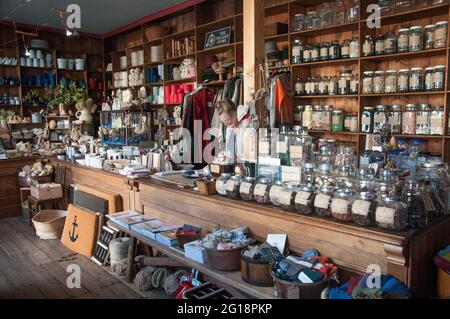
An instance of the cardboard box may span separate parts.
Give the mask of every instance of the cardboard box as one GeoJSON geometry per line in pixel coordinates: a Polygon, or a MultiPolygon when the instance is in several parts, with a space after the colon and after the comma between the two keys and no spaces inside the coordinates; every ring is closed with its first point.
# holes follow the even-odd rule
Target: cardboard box
{"type": "Polygon", "coordinates": [[[208,262],[206,250],[201,244],[201,240],[198,240],[184,245],[185,254],[185,258],[186,257],[195,261],[203,264],[207,264],[208,262]]]}

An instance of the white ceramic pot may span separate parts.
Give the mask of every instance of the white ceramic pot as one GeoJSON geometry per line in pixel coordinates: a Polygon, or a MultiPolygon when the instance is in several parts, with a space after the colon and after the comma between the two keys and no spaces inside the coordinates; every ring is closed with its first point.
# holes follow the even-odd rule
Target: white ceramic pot
{"type": "Polygon", "coordinates": [[[33,59],[29,57],[27,58],[26,59],[26,66],[28,67],[32,67],[33,65],[33,59]]]}
{"type": "Polygon", "coordinates": [[[39,63],[41,68],[45,68],[46,67],[46,63],[44,59],[39,59],[39,63]]]}
{"type": "Polygon", "coordinates": [[[83,59],[75,59],[75,69],[81,71],[85,69],[85,60],[83,59]]]}
{"type": "Polygon", "coordinates": [[[68,59],[67,62],[67,67],[69,70],[73,70],[75,65],[75,63],[74,59],[68,59]]]}
{"type": "Polygon", "coordinates": [[[21,57],[20,60],[20,65],[24,67],[25,65],[26,67],[26,58],[25,57],[21,57]]]}
{"type": "Polygon", "coordinates": [[[43,55],[41,50],[36,50],[36,58],[41,59],[43,58],[43,55]]]}
{"type": "Polygon", "coordinates": [[[39,67],[40,66],[39,59],[35,58],[33,60],[33,67],[39,67]]]}
{"type": "Polygon", "coordinates": [[[120,56],[120,68],[123,69],[127,68],[127,58],[126,56],[122,56],[121,58],[120,56]]]}
{"type": "Polygon", "coordinates": [[[133,52],[131,54],[131,66],[133,66],[133,67],[138,65],[138,56],[137,51],[133,52]]]}
{"type": "Polygon", "coordinates": [[[65,59],[63,58],[59,58],[57,59],[58,69],[67,69],[68,67],[68,61],[65,59]]]}
{"type": "Polygon", "coordinates": [[[35,50],[31,49],[29,51],[29,57],[33,59],[36,57],[36,53],[35,50]]]}

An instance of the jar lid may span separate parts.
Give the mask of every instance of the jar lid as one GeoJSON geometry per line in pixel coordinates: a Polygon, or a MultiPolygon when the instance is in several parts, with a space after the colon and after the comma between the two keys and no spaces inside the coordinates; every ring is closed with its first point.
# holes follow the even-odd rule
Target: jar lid
{"type": "Polygon", "coordinates": [[[431,109],[429,104],[420,104],[419,107],[421,110],[429,110],[431,109]]]}
{"type": "Polygon", "coordinates": [[[392,74],[396,74],[398,72],[395,70],[387,70],[386,73],[392,74]]]}
{"type": "Polygon", "coordinates": [[[313,109],[311,105],[305,105],[305,110],[312,110],[313,109]]]}
{"type": "Polygon", "coordinates": [[[352,195],[353,193],[351,189],[345,188],[346,189],[341,189],[337,190],[336,194],[339,196],[344,197],[348,197],[352,195]]]}
{"type": "Polygon", "coordinates": [[[342,70],[341,69],[340,74],[351,74],[352,72],[352,70],[342,70]]]}
{"type": "Polygon", "coordinates": [[[393,178],[398,177],[398,170],[396,169],[381,169],[380,172],[380,178],[385,179],[393,178]]]}
{"type": "Polygon", "coordinates": [[[297,13],[296,15],[295,13],[295,17],[300,17],[305,16],[305,15],[301,13],[297,13]]]}
{"type": "Polygon", "coordinates": [[[407,28],[402,28],[398,30],[400,31],[398,32],[407,32],[411,29],[407,28]]]}
{"type": "Polygon", "coordinates": [[[295,108],[300,111],[302,111],[304,108],[304,106],[302,105],[297,105],[295,108]]]}
{"type": "Polygon", "coordinates": [[[360,168],[358,172],[360,177],[366,177],[373,178],[375,174],[375,173],[374,169],[370,168],[360,168]]]}
{"type": "Polygon", "coordinates": [[[395,104],[393,105],[391,105],[390,109],[393,111],[401,111],[401,105],[395,104]]]}
{"type": "Polygon", "coordinates": [[[304,184],[302,185],[301,186],[301,190],[306,192],[310,192],[311,193],[315,191],[315,188],[313,184],[304,184]]]}
{"type": "Polygon", "coordinates": [[[448,21],[440,21],[436,23],[436,26],[447,25],[448,23],[448,21]]]}
{"type": "Polygon", "coordinates": [[[368,192],[360,192],[358,196],[359,199],[366,200],[373,200],[371,201],[375,200],[376,196],[374,193],[368,192]]]}
{"type": "Polygon", "coordinates": [[[333,189],[331,186],[325,185],[321,187],[320,188],[320,192],[330,195],[332,194],[334,190],[333,189]]]}
{"type": "Polygon", "coordinates": [[[422,28],[422,26],[414,26],[409,28],[411,29],[409,30],[421,30],[422,28]]]}
{"type": "Polygon", "coordinates": [[[431,25],[427,25],[426,24],[425,29],[434,28],[437,26],[434,24],[429,24],[431,25]]]}
{"type": "Polygon", "coordinates": [[[416,104],[406,104],[406,106],[404,107],[409,108],[416,108],[416,104]]]}
{"type": "Polygon", "coordinates": [[[285,184],[285,188],[288,189],[292,190],[293,189],[299,188],[301,186],[297,183],[293,182],[289,182],[285,184]]]}
{"type": "MultiPolygon", "coordinates": [[[[323,172],[331,171],[332,170],[332,166],[329,164],[323,163],[325,164],[320,164],[319,166],[319,170],[323,172]]],[[[324,145],[323,147],[325,147],[324,145]]],[[[321,148],[322,150],[322,147],[321,148]]]]}
{"type": "Polygon", "coordinates": [[[309,163],[305,163],[304,166],[305,169],[313,169],[315,168],[315,164],[313,163],[307,162],[309,163]]]}
{"type": "Polygon", "coordinates": [[[433,110],[439,111],[443,111],[444,110],[444,106],[442,105],[437,105],[433,107],[433,110]]]}
{"type": "Polygon", "coordinates": [[[314,105],[314,110],[318,111],[322,110],[322,106],[320,105],[316,105],[315,107],[314,105]]]}
{"type": "MultiPolygon", "coordinates": [[[[333,148],[329,145],[324,145],[320,147],[320,154],[323,155],[329,155],[333,154],[333,148]]],[[[328,164],[320,164],[319,167],[320,170],[322,170],[322,165],[330,165],[328,164]]],[[[326,171],[326,168],[325,169],[326,171]]]]}
{"type": "Polygon", "coordinates": [[[369,106],[367,106],[363,108],[365,109],[363,110],[372,111],[374,110],[374,107],[369,106]]]}
{"type": "Polygon", "coordinates": [[[434,73],[435,68],[433,67],[428,67],[424,69],[427,71],[433,71],[434,73]]]}
{"type": "Polygon", "coordinates": [[[445,65],[439,65],[437,66],[433,67],[436,69],[445,69],[445,65]]]}
{"type": "Polygon", "coordinates": [[[362,74],[368,75],[372,75],[375,73],[372,71],[366,71],[362,74]]]}
{"type": "Polygon", "coordinates": [[[365,38],[368,39],[373,39],[371,35],[365,35],[365,38]]]}
{"type": "Polygon", "coordinates": [[[256,181],[256,178],[254,177],[248,176],[246,177],[245,177],[244,181],[247,182],[248,182],[252,183],[256,181]]]}
{"type": "Polygon", "coordinates": [[[284,184],[281,180],[277,180],[273,183],[278,186],[283,186],[284,184]]]}
{"type": "Polygon", "coordinates": [[[333,113],[340,114],[344,113],[343,112],[342,110],[334,110],[333,113]]]}
{"type": "Polygon", "coordinates": [[[427,161],[420,164],[420,167],[423,168],[445,168],[445,163],[441,162],[443,161],[438,161],[432,160],[434,161],[427,161]]]}
{"type": "Polygon", "coordinates": [[[386,110],[386,106],[384,105],[376,105],[375,108],[377,111],[382,111],[386,110]]]}
{"type": "Polygon", "coordinates": [[[386,72],[384,71],[380,71],[382,70],[378,71],[375,71],[375,74],[383,74],[386,72]]]}
{"type": "Polygon", "coordinates": [[[334,110],[332,109],[334,108],[330,105],[323,105],[323,109],[326,111],[334,110]]]}
{"type": "Polygon", "coordinates": [[[229,173],[221,173],[220,177],[223,178],[228,178],[228,180],[231,176],[231,174],[229,173]]]}
{"type": "Polygon", "coordinates": [[[406,72],[410,72],[410,69],[401,69],[398,71],[402,73],[406,72]]]}
{"type": "Polygon", "coordinates": [[[423,71],[423,68],[421,67],[414,67],[416,68],[411,68],[411,70],[412,72],[417,71],[423,71]]]}
{"type": "Polygon", "coordinates": [[[230,179],[236,181],[240,181],[241,180],[241,176],[236,175],[232,175],[230,179]]]}
{"type": "Polygon", "coordinates": [[[312,14],[317,14],[317,12],[315,11],[310,11],[306,13],[309,15],[312,14]]]}
{"type": "Polygon", "coordinates": [[[273,183],[273,179],[269,177],[262,177],[258,179],[258,183],[266,184],[270,184],[273,183]]]}

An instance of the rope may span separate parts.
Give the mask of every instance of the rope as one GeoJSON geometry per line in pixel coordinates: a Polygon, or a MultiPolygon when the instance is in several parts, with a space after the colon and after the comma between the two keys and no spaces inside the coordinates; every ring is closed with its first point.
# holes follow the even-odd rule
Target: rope
{"type": "Polygon", "coordinates": [[[184,273],[184,271],[180,270],[176,272],[175,273],[168,276],[165,281],[164,288],[165,290],[168,295],[173,295],[177,290],[179,286],[181,277],[184,273]]]}

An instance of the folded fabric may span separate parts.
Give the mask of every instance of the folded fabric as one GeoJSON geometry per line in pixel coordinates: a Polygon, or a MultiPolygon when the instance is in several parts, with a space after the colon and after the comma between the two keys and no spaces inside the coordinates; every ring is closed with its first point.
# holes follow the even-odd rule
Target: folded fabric
{"type": "Polygon", "coordinates": [[[303,283],[312,283],[321,281],[323,278],[324,277],[322,273],[311,269],[305,268],[303,269],[302,269],[298,276],[299,281],[303,283]]]}

